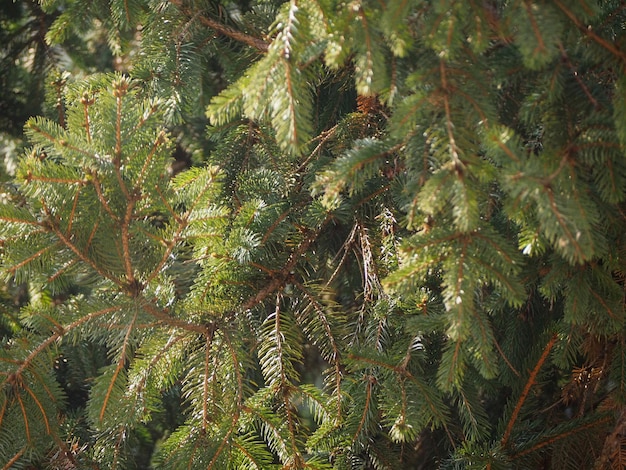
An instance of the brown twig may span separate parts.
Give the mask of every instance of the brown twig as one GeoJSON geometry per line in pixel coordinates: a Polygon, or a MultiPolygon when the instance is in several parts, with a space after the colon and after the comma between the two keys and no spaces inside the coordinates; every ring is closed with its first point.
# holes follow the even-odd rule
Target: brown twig
{"type": "MultiPolygon", "coordinates": [[[[221,23],[207,16],[200,16],[199,19],[204,25],[212,29],[217,33],[221,34],[251,47],[259,51],[264,53],[268,51],[269,45],[266,41],[239,31],[231,27],[221,23]]],[[[183,2],[180,0],[170,0],[170,3],[177,6],[182,13],[190,17],[193,16],[190,11],[190,10],[183,6],[183,2]]]]}
{"type": "Polygon", "coordinates": [[[322,223],[318,229],[312,232],[305,238],[291,255],[283,268],[275,276],[267,286],[259,291],[256,295],[252,296],[245,302],[241,306],[241,310],[245,311],[250,309],[262,302],[270,295],[284,286],[291,275],[293,270],[303,254],[307,252],[312,243],[316,240],[321,230],[330,220],[330,214],[322,223]]]}
{"type": "Polygon", "coordinates": [[[615,56],[619,58],[622,62],[626,62],[626,54],[622,51],[613,43],[601,37],[593,31],[590,26],[586,26],[559,0],[554,0],[554,4],[570,19],[581,32],[593,41],[610,52],[615,56]]]}
{"type": "Polygon", "coordinates": [[[509,439],[514,426],[520,411],[529,393],[531,388],[535,383],[539,371],[547,359],[558,338],[556,334],[553,334],[543,350],[542,354],[530,374],[528,379],[508,422],[506,429],[501,441],[501,446],[505,447],[509,439]]]}

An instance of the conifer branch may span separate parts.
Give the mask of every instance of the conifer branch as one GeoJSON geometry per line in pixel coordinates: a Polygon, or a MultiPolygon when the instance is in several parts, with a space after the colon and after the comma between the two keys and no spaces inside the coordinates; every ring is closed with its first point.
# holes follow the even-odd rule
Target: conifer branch
{"type": "Polygon", "coordinates": [[[282,212],[268,228],[264,234],[261,240],[261,244],[264,245],[275,230],[293,211],[296,208],[293,206],[289,206],[286,210],[282,212]]]}
{"type": "Polygon", "coordinates": [[[189,211],[187,211],[187,216],[185,219],[181,218],[178,212],[174,211],[169,201],[168,201],[158,183],[155,187],[155,191],[159,194],[159,198],[166,208],[169,213],[178,224],[182,226],[188,219],[189,215],[189,211]]]}
{"type": "Polygon", "coordinates": [[[212,469],[221,454],[224,450],[239,422],[241,411],[244,410],[243,399],[243,380],[239,366],[238,368],[239,362],[236,352],[226,332],[222,335],[227,342],[231,357],[233,366],[233,369],[237,379],[237,405],[234,412],[230,427],[220,443],[212,459],[207,468],[207,469],[212,469]]]}
{"type": "MultiPolygon", "coordinates": [[[[610,416],[603,416],[598,419],[559,434],[550,436],[526,449],[512,454],[510,459],[516,460],[524,456],[535,452],[554,443],[567,438],[575,434],[610,422],[613,418],[610,416]]],[[[603,469],[606,467],[599,467],[603,469]]]]}
{"type": "Polygon", "coordinates": [[[459,154],[459,149],[457,145],[454,133],[454,124],[452,118],[449,97],[452,91],[448,86],[446,74],[446,63],[442,58],[440,61],[440,71],[442,91],[446,122],[446,129],[450,147],[450,151],[455,170],[458,176],[461,176],[462,164],[459,154]]]}
{"type": "Polygon", "coordinates": [[[130,335],[134,330],[135,324],[137,317],[137,312],[135,312],[131,321],[127,326],[127,330],[123,341],[116,367],[102,401],[102,405],[98,417],[101,424],[104,420],[104,417],[111,395],[113,389],[120,373],[127,363],[126,351],[129,346],[130,335]]]}
{"type": "Polygon", "coordinates": [[[544,190],[549,200],[550,208],[555,216],[559,225],[562,229],[567,238],[568,242],[573,246],[577,255],[577,259],[580,263],[588,257],[579,244],[578,237],[574,236],[567,225],[566,217],[562,214],[557,205],[552,189],[549,186],[544,188],[544,190]]]}
{"type": "Polygon", "coordinates": [[[35,181],[52,184],[75,185],[81,186],[85,184],[84,180],[65,178],[46,177],[44,176],[34,175],[30,172],[25,176],[25,181],[29,183],[35,181]]]}
{"type": "MultiPolygon", "coordinates": [[[[15,218],[16,217],[4,216],[0,215],[0,221],[3,221],[11,223],[28,225],[33,226],[41,227],[45,227],[45,223],[44,225],[41,221],[35,220],[27,220],[15,218]]],[[[45,231],[44,230],[40,230],[36,233],[40,233],[45,231]]]]}
{"type": "Polygon", "coordinates": [[[49,224],[48,228],[59,238],[62,243],[79,257],[81,261],[82,261],[89,266],[103,278],[109,280],[120,287],[124,287],[124,283],[116,277],[106,272],[101,268],[81,250],[75,245],[71,241],[60,229],[54,221],[51,213],[44,202],[42,202],[45,213],[49,220],[49,224]]]}
{"type": "Polygon", "coordinates": [[[31,119],[27,122],[26,127],[39,134],[52,143],[61,147],[66,148],[93,159],[94,155],[86,150],[75,146],[70,144],[66,140],[57,138],[45,131],[40,127],[31,119]]]}
{"type": "MultiPolygon", "coordinates": [[[[212,29],[216,32],[230,38],[249,46],[263,53],[267,52],[269,48],[269,44],[263,40],[249,35],[224,24],[214,20],[208,16],[202,15],[199,18],[202,23],[212,29]]],[[[177,6],[182,13],[189,17],[194,16],[194,13],[184,6],[182,0],[170,0],[171,3],[177,6]]]]}
{"type": "MultiPolygon", "coordinates": [[[[317,300],[307,288],[303,284],[296,280],[293,281],[298,288],[305,296],[313,306],[316,313],[323,326],[326,336],[330,343],[332,350],[332,355],[326,359],[331,361],[335,370],[335,389],[338,396],[341,396],[341,353],[330,324],[322,307],[317,300]]],[[[341,418],[341,400],[337,400],[337,404],[338,408],[337,413],[337,418],[341,418]]]]}
{"type": "MultiPolygon", "coordinates": [[[[25,433],[28,444],[31,442],[31,438],[30,427],[28,418],[24,403],[23,402],[19,393],[15,394],[15,398],[19,404],[20,409],[22,413],[25,433]]],[[[19,386],[23,386],[21,382],[19,386]]]]}
{"type": "Polygon", "coordinates": [[[135,275],[131,260],[130,241],[130,224],[134,214],[134,210],[136,202],[136,198],[132,198],[127,205],[124,218],[121,223],[122,260],[125,268],[126,280],[128,289],[134,290],[136,282],[135,275]]]}
{"type": "Polygon", "coordinates": [[[305,159],[295,171],[295,174],[298,174],[305,170],[308,165],[321,151],[326,142],[334,136],[337,130],[338,126],[334,125],[333,127],[322,132],[311,140],[310,143],[319,140],[318,143],[311,153],[305,159]]]}
{"type": "Polygon", "coordinates": [[[65,78],[59,77],[51,83],[54,86],[56,98],[56,105],[57,113],[59,124],[62,128],[66,128],[65,115],[65,110],[63,96],[63,89],[65,88],[66,82],[65,78]]]}
{"type": "Polygon", "coordinates": [[[562,43],[560,41],[559,48],[563,59],[569,67],[574,78],[579,85],[590,102],[594,109],[599,110],[600,106],[599,102],[594,98],[591,92],[587,86],[582,80],[579,74],[572,63],[562,43]]]}
{"type": "Polygon", "coordinates": [[[122,159],[122,132],[123,98],[126,94],[128,90],[128,80],[122,77],[113,84],[113,95],[115,99],[116,106],[115,111],[115,140],[113,164],[115,173],[119,186],[127,201],[131,201],[133,199],[130,194],[121,173],[122,159]]]}
{"type": "MultiPolygon", "coordinates": [[[[243,409],[244,401],[244,382],[243,377],[241,371],[239,367],[233,367],[234,371],[237,381],[237,401],[236,405],[237,413],[237,417],[239,417],[239,412],[243,409]]],[[[222,332],[224,340],[226,340],[231,357],[231,363],[235,365],[241,364],[238,357],[237,350],[233,345],[232,341],[226,329],[222,332]]]]}
{"type": "Polygon", "coordinates": [[[364,381],[366,385],[366,391],[364,401],[364,406],[363,410],[360,415],[360,419],[355,432],[352,436],[350,442],[354,444],[357,442],[362,430],[366,424],[367,418],[368,413],[371,405],[372,396],[373,392],[373,388],[377,380],[375,376],[367,374],[363,376],[362,381],[364,381]]]}
{"type": "MultiPolygon", "coordinates": [[[[15,384],[22,376],[25,370],[29,368],[34,359],[35,359],[52,344],[57,341],[66,334],[90,320],[106,314],[121,310],[121,306],[114,306],[92,312],[65,326],[60,326],[57,332],[53,334],[39,344],[36,348],[31,351],[25,359],[19,362],[19,366],[14,372],[9,374],[2,384],[3,385],[7,383],[15,384]]],[[[3,357],[0,362],[7,362],[3,357]]]]}
{"type": "Polygon", "coordinates": [[[356,361],[371,365],[374,367],[380,367],[392,371],[401,377],[405,377],[413,383],[420,391],[422,399],[424,398],[433,416],[438,418],[444,428],[450,443],[452,447],[456,447],[454,438],[446,423],[444,412],[436,403],[431,400],[430,395],[426,390],[424,384],[413,375],[407,368],[407,364],[405,360],[401,365],[393,365],[380,360],[373,359],[371,358],[350,353],[346,355],[349,360],[356,361]]]}
{"type": "MultiPolygon", "coordinates": [[[[139,119],[137,124],[132,128],[131,134],[136,132],[144,126],[148,121],[149,123],[150,118],[156,114],[160,107],[159,102],[153,102],[147,111],[145,111],[139,119]]],[[[159,132],[165,134],[165,131],[162,130],[159,132]]]]}
{"type": "Polygon", "coordinates": [[[153,144],[149,153],[145,158],[144,163],[140,172],[137,178],[137,181],[135,185],[135,192],[140,193],[142,189],[147,171],[160,145],[161,145],[165,142],[166,134],[164,130],[161,130],[157,136],[153,144]]]}
{"type": "Polygon", "coordinates": [[[533,10],[533,5],[530,5],[527,0],[523,0],[522,3],[532,27],[533,32],[537,40],[537,49],[545,53],[547,49],[542,35],[539,27],[533,13],[532,8],[533,10]]]}
{"type": "Polygon", "coordinates": [[[3,470],[8,470],[12,468],[13,468],[14,464],[18,462],[19,459],[23,456],[27,449],[27,446],[24,446],[3,466],[3,470]]]}
{"type": "Polygon", "coordinates": [[[626,54],[622,51],[613,43],[597,35],[590,26],[586,26],[576,17],[574,13],[570,10],[559,0],[554,0],[555,5],[569,18],[582,33],[593,41],[613,54],[623,62],[626,62],[626,54]]]}
{"type": "Polygon", "coordinates": [[[234,413],[231,423],[231,425],[226,433],[222,439],[212,459],[207,466],[207,470],[212,470],[218,461],[219,457],[223,452],[229,442],[231,436],[235,430],[238,424],[239,420],[239,413],[238,411],[234,413]]]}
{"type": "Polygon", "coordinates": [[[369,32],[368,22],[363,5],[358,4],[358,16],[363,28],[365,39],[365,50],[366,62],[365,71],[361,71],[366,75],[364,82],[365,86],[358,90],[363,96],[373,96],[374,93],[371,87],[372,86],[374,71],[374,63],[373,40],[369,32]]]}
{"type": "Polygon", "coordinates": [[[13,275],[19,269],[37,259],[46,252],[51,250],[57,246],[55,245],[48,245],[17,264],[10,267],[6,270],[13,275]]]}
{"type": "Polygon", "coordinates": [[[521,377],[521,375],[517,369],[513,366],[502,349],[498,341],[497,341],[494,337],[493,342],[500,355],[505,362],[509,368],[517,377],[521,377]]]}
{"type": "Polygon", "coordinates": [[[81,190],[80,186],[75,193],[73,201],[72,206],[68,219],[67,236],[70,236],[72,227],[76,213],[77,208],[81,190]]]}
{"type": "Polygon", "coordinates": [[[163,310],[146,301],[142,306],[143,309],[157,320],[169,326],[191,332],[198,333],[202,335],[208,334],[208,327],[203,325],[189,322],[173,317],[163,310]]]}
{"type": "Polygon", "coordinates": [[[126,22],[129,24],[131,24],[131,20],[130,7],[128,1],[129,0],[123,0],[125,17],[126,17],[126,22]]]}
{"type": "Polygon", "coordinates": [[[83,104],[84,116],[84,122],[85,132],[88,144],[91,144],[91,129],[90,124],[89,107],[96,102],[94,99],[89,97],[86,92],[81,99],[81,104],[83,104]]]}
{"type": "Polygon", "coordinates": [[[51,432],[50,423],[46,413],[40,401],[37,397],[33,392],[29,386],[22,382],[21,388],[27,392],[31,397],[33,401],[39,409],[41,413],[47,433],[50,434],[51,432]]]}
{"type": "Polygon", "coordinates": [[[86,171],[90,179],[95,190],[99,201],[105,211],[111,218],[114,222],[119,222],[119,218],[111,209],[102,191],[102,187],[97,175],[97,171],[92,171],[87,169],[86,171]]]}
{"type": "Polygon", "coordinates": [[[205,337],[205,356],[204,365],[203,388],[202,418],[202,432],[205,432],[208,424],[208,410],[209,394],[208,390],[209,386],[209,373],[210,355],[214,333],[214,329],[209,329],[208,333],[205,337]]]}
{"type": "Polygon", "coordinates": [[[558,338],[557,334],[554,333],[546,345],[539,359],[532,370],[507,424],[505,431],[501,440],[501,446],[505,447],[507,444],[520,411],[529,393],[531,388],[535,383],[537,375],[550,354],[552,348],[555,344],[558,338]]]}
{"type": "Polygon", "coordinates": [[[291,255],[285,265],[274,277],[267,286],[252,296],[245,302],[240,307],[242,311],[248,310],[260,303],[277,290],[282,288],[292,276],[292,271],[300,260],[301,256],[306,253],[312,243],[315,241],[321,230],[330,220],[330,213],[321,224],[317,230],[310,232],[291,255]]]}
{"type": "Polygon", "coordinates": [[[148,284],[158,276],[165,265],[174,249],[177,245],[180,239],[180,235],[187,225],[182,222],[177,229],[172,239],[168,241],[166,240],[159,239],[165,246],[165,250],[160,260],[157,264],[153,271],[148,276],[146,280],[146,284],[148,284]]]}
{"type": "MultiPolygon", "coordinates": [[[[355,242],[356,238],[358,223],[355,223],[353,226],[349,235],[344,242],[341,248],[343,254],[337,265],[337,266],[331,275],[326,282],[325,287],[329,287],[334,281],[339,274],[343,265],[344,265],[347,259],[350,252],[350,248],[355,242]]],[[[333,260],[334,263],[339,253],[339,251],[333,260]]]]}

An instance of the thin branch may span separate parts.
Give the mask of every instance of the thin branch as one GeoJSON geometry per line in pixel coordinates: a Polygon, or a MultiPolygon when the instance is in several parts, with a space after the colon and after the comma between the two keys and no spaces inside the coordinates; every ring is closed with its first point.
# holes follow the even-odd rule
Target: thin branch
{"type": "Polygon", "coordinates": [[[204,335],[208,333],[207,327],[199,324],[192,323],[173,317],[166,312],[153,305],[150,303],[146,303],[141,307],[148,313],[161,322],[169,326],[192,332],[198,333],[204,335]]]}
{"type": "Polygon", "coordinates": [[[81,189],[80,186],[79,187],[75,194],[71,210],[69,216],[67,231],[67,235],[70,236],[71,231],[74,220],[76,213],[78,203],[81,189]]]}
{"type": "Polygon", "coordinates": [[[30,395],[32,399],[39,409],[43,418],[47,434],[50,434],[51,430],[49,421],[43,406],[34,393],[31,388],[24,384],[22,388],[30,395]]]}
{"type": "Polygon", "coordinates": [[[531,387],[535,384],[536,378],[541,368],[547,359],[551,351],[557,340],[558,336],[554,333],[543,350],[542,354],[532,370],[509,420],[504,434],[501,441],[501,446],[505,447],[509,439],[517,418],[526,399],[530,391],[531,387]]]}
{"type": "MultiPolygon", "coordinates": [[[[102,277],[109,280],[120,287],[124,287],[124,284],[117,278],[109,274],[102,269],[91,259],[85,254],[75,245],[71,241],[60,229],[56,224],[50,222],[49,226],[50,230],[59,238],[62,243],[79,257],[81,261],[82,261],[88,265],[102,277]]],[[[52,215],[44,202],[44,210],[47,216],[52,220],[52,215]]]]}
{"type": "Polygon", "coordinates": [[[2,470],[7,470],[11,469],[16,462],[20,459],[25,452],[26,450],[26,446],[25,446],[16,453],[2,468],[2,470]]]}
{"type": "Polygon", "coordinates": [[[31,362],[42,352],[53,343],[62,337],[68,332],[80,326],[91,319],[120,310],[121,306],[114,306],[90,313],[71,323],[60,329],[38,345],[21,363],[15,372],[9,375],[3,383],[14,381],[18,377],[29,367],[31,362]]]}
{"type": "Polygon", "coordinates": [[[19,403],[19,404],[22,414],[24,422],[24,429],[28,443],[31,443],[30,427],[28,423],[28,419],[26,410],[23,402],[21,398],[19,393],[14,396],[19,403]]]}
{"type": "Polygon", "coordinates": [[[166,248],[159,262],[150,275],[146,278],[146,284],[148,284],[157,277],[165,265],[167,261],[179,240],[179,236],[185,228],[187,224],[181,224],[174,235],[170,241],[162,240],[162,243],[165,244],[166,248]]]}
{"type": "MultiPolygon", "coordinates": [[[[212,29],[216,32],[247,45],[264,53],[268,51],[269,45],[266,41],[247,34],[237,30],[229,26],[225,25],[206,16],[200,16],[199,19],[204,25],[212,29]]],[[[177,6],[182,13],[190,17],[193,15],[189,9],[183,6],[182,0],[170,0],[171,3],[177,6]]]]}
{"type": "Polygon", "coordinates": [[[446,128],[450,147],[450,151],[452,159],[457,176],[460,176],[463,164],[459,156],[459,149],[454,136],[454,123],[452,122],[451,107],[450,109],[449,95],[451,91],[448,87],[445,62],[442,58],[440,61],[440,70],[443,94],[443,98],[446,120],[446,128]]]}
{"type": "Polygon", "coordinates": [[[425,399],[434,416],[438,416],[445,431],[452,447],[456,448],[455,441],[445,421],[441,408],[430,399],[429,395],[425,390],[425,385],[414,376],[405,366],[405,361],[400,365],[392,365],[382,361],[362,356],[358,356],[354,354],[348,354],[347,359],[359,361],[389,370],[393,371],[402,377],[405,377],[412,382],[415,386],[419,388],[421,392],[421,396],[425,399]]]}
{"type": "Polygon", "coordinates": [[[212,343],[214,335],[214,328],[210,328],[206,336],[205,353],[204,375],[203,380],[203,392],[202,415],[202,431],[205,432],[208,424],[208,406],[209,384],[209,367],[211,356],[212,343]]]}
{"type": "Polygon", "coordinates": [[[570,69],[575,79],[594,108],[594,109],[599,110],[601,107],[597,100],[593,96],[589,89],[582,80],[580,76],[571,61],[562,43],[559,43],[559,48],[561,52],[561,55],[570,69]]]}
{"type": "Polygon", "coordinates": [[[368,375],[363,378],[366,383],[366,387],[365,406],[361,415],[361,418],[358,424],[356,431],[352,437],[351,440],[352,443],[356,442],[366,422],[368,413],[371,405],[372,394],[373,390],[373,386],[376,382],[376,377],[368,375]]]}
{"type": "Polygon", "coordinates": [[[162,145],[166,140],[166,134],[164,130],[161,130],[157,136],[149,153],[146,157],[143,166],[137,179],[137,182],[135,186],[136,190],[140,190],[144,182],[147,171],[150,164],[160,145],[162,145]]]}
{"type": "Polygon", "coordinates": [[[134,329],[134,327],[137,317],[137,313],[136,311],[131,322],[127,327],[127,330],[124,339],[122,349],[119,355],[119,359],[115,371],[107,389],[98,418],[100,423],[103,422],[110,397],[116,381],[119,374],[126,364],[126,359],[125,355],[130,339],[131,334],[134,329]]]}
{"type": "Polygon", "coordinates": [[[560,434],[550,436],[534,445],[531,447],[514,454],[510,457],[514,460],[545,447],[579,432],[607,423],[613,419],[611,416],[604,416],[604,417],[581,426],[560,434]]]}
{"type": "Polygon", "coordinates": [[[54,243],[53,245],[49,245],[43,248],[17,264],[7,269],[9,273],[13,274],[19,269],[33,261],[38,258],[46,252],[56,247],[54,243]]]}
{"type": "Polygon", "coordinates": [[[122,256],[128,285],[131,286],[135,284],[135,278],[134,271],[131,260],[130,239],[131,235],[129,229],[131,220],[133,216],[136,202],[136,198],[131,198],[128,202],[125,215],[121,225],[122,256]]]}
{"type": "Polygon", "coordinates": [[[243,408],[243,380],[239,366],[240,362],[238,358],[228,335],[227,335],[225,331],[223,337],[227,344],[231,355],[233,368],[237,381],[237,406],[232,418],[231,425],[221,441],[211,461],[207,467],[207,470],[212,469],[226,446],[239,421],[240,415],[243,408]]]}
{"type": "Polygon", "coordinates": [[[126,94],[127,88],[126,84],[120,84],[113,92],[116,99],[115,137],[115,145],[114,152],[115,156],[113,160],[115,172],[120,188],[128,201],[133,200],[122,177],[121,171],[122,159],[122,106],[123,102],[122,97],[126,94]]]}
{"type": "Polygon", "coordinates": [[[278,272],[269,284],[264,288],[258,291],[256,295],[252,296],[240,306],[242,311],[248,310],[260,303],[277,290],[283,287],[291,276],[294,268],[300,260],[301,256],[305,254],[311,245],[317,238],[322,228],[331,220],[330,215],[328,215],[325,220],[321,223],[319,228],[308,235],[291,255],[282,270],[278,272]]]}
{"type": "Polygon", "coordinates": [[[85,150],[70,144],[66,141],[62,139],[58,139],[53,136],[41,128],[31,121],[29,121],[26,125],[28,128],[41,135],[54,144],[59,146],[81,154],[91,158],[95,158],[93,154],[85,150]]]}
{"type": "MultiPolygon", "coordinates": [[[[331,361],[335,370],[335,390],[338,397],[341,397],[341,382],[342,376],[341,372],[340,349],[334,336],[332,328],[328,321],[321,305],[309,290],[301,283],[297,281],[293,281],[298,288],[304,295],[308,299],[322,324],[327,337],[331,345],[332,351],[332,356],[324,359],[331,361]]],[[[337,421],[341,418],[342,413],[341,406],[342,404],[340,398],[337,401],[337,421]]]]}
{"type": "Polygon", "coordinates": [[[89,107],[95,103],[95,98],[89,98],[88,94],[85,94],[81,100],[84,108],[84,117],[85,123],[84,123],[86,134],[88,144],[91,144],[91,133],[90,124],[89,107]]]}
{"type": "Polygon", "coordinates": [[[84,180],[65,178],[52,178],[41,176],[31,174],[33,173],[28,172],[25,177],[25,182],[37,181],[45,183],[58,184],[71,185],[75,184],[81,186],[85,184],[84,180]]]}
{"type": "Polygon", "coordinates": [[[315,155],[319,153],[327,141],[335,135],[338,125],[334,125],[334,126],[327,130],[322,132],[317,136],[315,138],[311,139],[310,143],[316,140],[320,140],[318,144],[308,157],[304,160],[296,170],[295,173],[300,173],[305,170],[308,165],[315,156],[315,155]]]}
{"type": "Polygon", "coordinates": [[[91,171],[87,170],[93,186],[96,192],[98,199],[102,205],[104,209],[114,222],[118,222],[119,220],[118,216],[113,212],[108,203],[102,191],[101,183],[100,182],[95,171],[91,171]]]}
{"type": "Polygon", "coordinates": [[[575,16],[573,12],[566,7],[560,0],[554,0],[554,4],[569,18],[582,33],[596,43],[610,52],[615,56],[619,58],[622,62],[626,62],[626,54],[617,47],[614,43],[603,38],[596,34],[591,27],[585,25],[575,16]]]}

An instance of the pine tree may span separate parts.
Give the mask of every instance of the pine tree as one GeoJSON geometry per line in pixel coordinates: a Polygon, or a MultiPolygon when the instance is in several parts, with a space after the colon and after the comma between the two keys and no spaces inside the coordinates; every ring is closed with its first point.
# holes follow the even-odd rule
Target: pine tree
{"type": "Polygon", "coordinates": [[[31,145],[0,199],[0,262],[7,284],[28,287],[29,296],[0,351],[0,461],[4,468],[259,468],[319,469],[476,468],[623,468],[625,459],[626,343],[624,332],[626,149],[625,9],[620,1],[445,0],[408,2],[262,1],[221,2],[86,1],[41,1],[42,9],[58,14],[45,37],[51,45],[86,33],[97,23],[126,72],[65,76],[56,91],[56,116],[30,118],[25,128],[31,145]],[[191,155],[191,167],[180,172],[170,165],[176,147],[191,155]]]}

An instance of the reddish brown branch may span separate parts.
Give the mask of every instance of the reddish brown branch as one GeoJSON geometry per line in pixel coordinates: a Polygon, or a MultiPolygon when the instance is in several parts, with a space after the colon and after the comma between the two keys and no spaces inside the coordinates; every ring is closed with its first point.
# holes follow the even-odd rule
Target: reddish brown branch
{"type": "Polygon", "coordinates": [[[543,440],[529,448],[512,455],[512,459],[516,459],[550,445],[560,440],[568,437],[572,435],[590,428],[595,427],[608,422],[612,419],[610,416],[604,416],[598,420],[594,421],[560,434],[549,437],[543,440]]]}
{"type": "Polygon", "coordinates": [[[322,227],[326,225],[330,219],[328,215],[317,230],[309,234],[300,244],[290,257],[282,270],[277,273],[270,283],[241,305],[241,311],[249,310],[266,299],[270,295],[285,285],[295,267],[299,261],[302,255],[306,253],[311,245],[316,239],[322,227]]]}
{"type": "MultiPolygon", "coordinates": [[[[268,51],[269,45],[266,41],[239,31],[229,26],[223,24],[207,16],[200,16],[199,19],[202,23],[215,31],[215,32],[247,45],[259,51],[264,53],[268,51]]],[[[171,3],[177,6],[182,13],[190,17],[194,16],[189,9],[183,6],[183,2],[180,0],[170,0],[171,3]]]]}
{"type": "Polygon", "coordinates": [[[164,311],[149,303],[146,303],[143,307],[147,312],[161,322],[169,326],[192,332],[198,333],[203,335],[207,335],[209,331],[207,327],[199,324],[191,323],[173,317],[164,311]]]}
{"type": "Polygon", "coordinates": [[[13,466],[22,456],[25,452],[26,451],[26,447],[24,447],[19,451],[8,461],[6,465],[2,467],[2,470],[7,470],[11,468],[13,468],[13,466]]]}
{"type": "Polygon", "coordinates": [[[622,51],[613,43],[601,37],[593,31],[590,26],[585,26],[560,0],[554,0],[554,4],[569,18],[582,33],[593,41],[613,54],[624,62],[626,62],[626,54],[622,51]]]}
{"type": "Polygon", "coordinates": [[[91,319],[122,309],[119,305],[113,307],[109,307],[86,315],[72,323],[60,329],[38,345],[21,363],[19,368],[14,373],[10,374],[4,382],[5,383],[19,377],[35,358],[44,350],[68,332],[80,326],[91,319]]]}
{"type": "MultiPolygon", "coordinates": [[[[51,221],[49,228],[60,240],[65,246],[78,256],[79,259],[88,265],[102,277],[111,281],[122,288],[124,284],[117,278],[109,274],[102,269],[90,258],[81,250],[62,232],[58,226],[51,221]]],[[[49,218],[52,218],[52,215],[44,203],[44,211],[49,218]]]]}
{"type": "Polygon", "coordinates": [[[517,418],[526,399],[527,398],[531,388],[535,383],[539,371],[547,359],[551,351],[557,340],[557,335],[553,334],[543,350],[542,354],[532,370],[510,418],[501,442],[502,447],[505,447],[509,439],[517,418]]]}
{"type": "Polygon", "coordinates": [[[91,180],[93,186],[96,192],[98,198],[104,209],[113,221],[118,221],[117,215],[113,212],[108,203],[102,191],[102,187],[95,171],[89,171],[88,169],[88,174],[91,180]]]}

